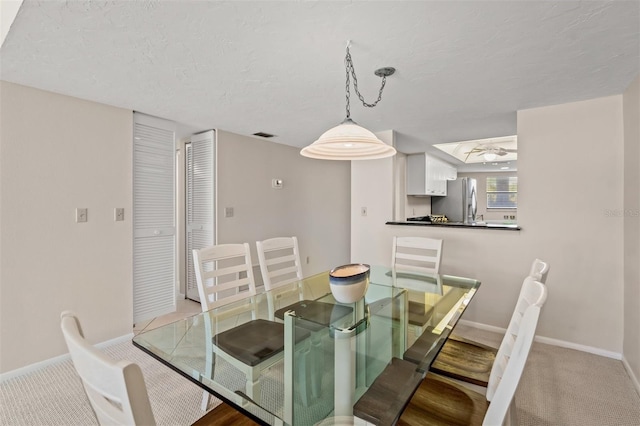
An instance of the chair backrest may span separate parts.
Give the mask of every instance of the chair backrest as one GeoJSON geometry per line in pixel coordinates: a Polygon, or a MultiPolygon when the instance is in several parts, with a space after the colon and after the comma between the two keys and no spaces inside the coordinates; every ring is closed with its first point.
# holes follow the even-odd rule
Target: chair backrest
{"type": "Polygon", "coordinates": [[[154,419],[141,369],[136,364],[126,361],[114,361],[88,343],[84,338],[80,323],[75,314],[69,311],[64,311],[61,315],[61,328],[75,368],[82,381],[84,389],[100,425],[155,425],[154,419]]]}
{"type": "MultiPolygon", "coordinates": [[[[546,286],[530,277],[526,277],[523,283],[520,297],[513,312],[512,317],[503,339],[496,355],[489,378],[486,396],[488,401],[492,401],[497,388],[505,373],[505,369],[515,347],[515,343],[522,330],[522,324],[526,312],[532,305],[541,308],[545,303],[547,296],[547,291],[546,286]]],[[[535,326],[533,331],[535,332],[535,326]]]]}
{"type": "Polygon", "coordinates": [[[302,280],[302,270],[297,239],[294,235],[294,237],[279,237],[256,242],[257,250],[261,273],[266,291],[284,285],[297,281],[302,280]]]}
{"type": "Polygon", "coordinates": [[[193,250],[194,267],[200,300],[203,311],[207,311],[229,303],[256,295],[256,289],[250,253],[250,248],[248,243],[240,244],[222,244],[208,247],[198,250],[193,250]]]}
{"type": "Polygon", "coordinates": [[[546,285],[546,280],[549,269],[548,263],[543,261],[539,259],[535,259],[532,264],[529,276],[534,278],[535,280],[540,282],[546,285]]]}
{"type": "MultiPolygon", "coordinates": [[[[513,349],[507,359],[503,358],[500,360],[505,363],[498,368],[501,373],[502,378],[495,389],[490,404],[483,420],[483,425],[490,426],[509,424],[514,422],[505,422],[510,409],[515,410],[513,403],[515,394],[527,360],[535,334],[540,313],[541,306],[535,304],[528,307],[524,313],[513,349]]],[[[495,362],[491,373],[489,386],[491,386],[491,377],[496,376],[496,364],[495,362]]],[[[540,285],[544,293],[544,285],[536,281],[535,283],[540,285]]],[[[515,418],[515,414],[512,410],[511,415],[514,416],[510,420],[515,418]]]]}
{"type": "Polygon", "coordinates": [[[395,280],[396,273],[401,271],[423,273],[431,274],[439,272],[442,250],[443,241],[440,239],[435,239],[423,237],[393,237],[392,260],[392,273],[395,280]]]}

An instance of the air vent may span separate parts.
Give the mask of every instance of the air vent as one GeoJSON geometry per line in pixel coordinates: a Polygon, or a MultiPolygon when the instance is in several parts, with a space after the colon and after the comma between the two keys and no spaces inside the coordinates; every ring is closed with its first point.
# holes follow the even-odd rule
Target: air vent
{"type": "Polygon", "coordinates": [[[254,133],[253,135],[265,138],[271,138],[275,136],[275,135],[270,134],[263,132],[256,132],[258,133],[254,133]]]}

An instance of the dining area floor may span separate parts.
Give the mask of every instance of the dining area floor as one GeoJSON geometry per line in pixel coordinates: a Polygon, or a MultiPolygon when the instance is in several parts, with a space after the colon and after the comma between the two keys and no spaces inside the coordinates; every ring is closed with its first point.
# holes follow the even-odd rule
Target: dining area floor
{"type": "Polygon", "coordinates": [[[189,299],[178,299],[176,303],[176,312],[153,318],[149,320],[134,324],[133,333],[137,335],[139,333],[146,330],[150,330],[182,319],[203,312],[200,303],[189,299]]]}
{"type": "MultiPolygon", "coordinates": [[[[581,426],[637,426],[640,418],[640,397],[620,361],[570,349],[534,342],[516,397],[518,424],[524,426],[572,425],[581,426]]],[[[97,424],[70,359],[0,383],[0,425],[88,425],[97,424]]],[[[202,390],[128,342],[122,342],[102,350],[114,359],[127,359],[138,363],[143,372],[158,425],[190,425],[204,414],[200,408],[202,390]]],[[[135,334],[199,313],[201,309],[199,303],[187,300],[178,302],[177,312],[135,325],[133,330],[135,334]]],[[[499,334],[476,329],[460,324],[455,328],[456,334],[496,347],[503,337],[499,334]]]]}

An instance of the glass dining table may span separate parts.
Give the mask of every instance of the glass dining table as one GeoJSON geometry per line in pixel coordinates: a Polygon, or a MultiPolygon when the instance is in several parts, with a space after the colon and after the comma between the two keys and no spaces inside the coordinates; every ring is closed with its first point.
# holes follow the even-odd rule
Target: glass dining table
{"type": "Polygon", "coordinates": [[[140,333],[133,338],[133,344],[205,390],[232,405],[261,424],[276,425],[314,425],[328,418],[354,415],[354,406],[360,404],[355,414],[362,418],[369,418],[368,407],[376,405],[376,393],[371,390],[387,373],[390,366],[399,362],[415,377],[423,377],[481,284],[474,279],[434,274],[397,273],[394,277],[389,267],[371,266],[368,289],[363,298],[353,303],[338,303],[331,293],[327,271],[255,296],[140,333]],[[277,339],[265,337],[264,347],[245,347],[247,331],[241,328],[256,320],[265,320],[282,324],[282,335],[277,339]],[[267,351],[268,359],[256,356],[267,351]]]}

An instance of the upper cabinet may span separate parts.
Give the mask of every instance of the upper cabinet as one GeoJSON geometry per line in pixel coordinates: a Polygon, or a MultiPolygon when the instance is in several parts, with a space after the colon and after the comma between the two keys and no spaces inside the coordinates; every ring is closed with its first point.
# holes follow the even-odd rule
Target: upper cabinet
{"type": "Polygon", "coordinates": [[[407,195],[414,195],[447,196],[447,180],[455,180],[457,177],[457,169],[449,163],[424,153],[412,154],[407,156],[407,195]]]}

